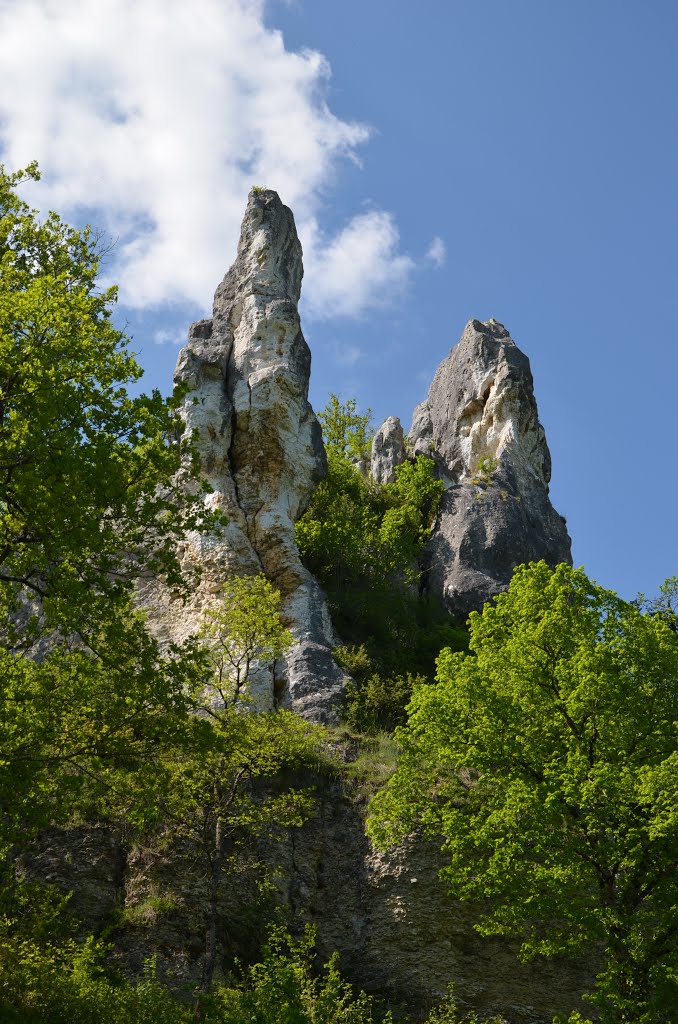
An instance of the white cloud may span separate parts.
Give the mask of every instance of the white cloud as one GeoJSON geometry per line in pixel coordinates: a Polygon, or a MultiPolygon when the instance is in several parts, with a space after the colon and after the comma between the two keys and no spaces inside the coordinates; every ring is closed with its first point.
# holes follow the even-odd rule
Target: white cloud
{"type": "Polygon", "coordinates": [[[337,364],[346,367],[352,367],[364,357],[364,351],[358,346],[351,344],[337,344],[334,349],[334,357],[337,364]]]}
{"type": "Polygon", "coordinates": [[[384,211],[371,211],[354,217],[338,235],[328,242],[323,239],[315,221],[308,222],[302,235],[303,252],[310,254],[307,275],[310,287],[306,295],[305,306],[311,316],[317,319],[325,319],[337,316],[359,316],[366,310],[388,306],[404,289],[415,266],[414,259],[399,253],[399,234],[392,216],[384,211]]]}
{"type": "Polygon", "coordinates": [[[433,263],[437,268],[441,268],[444,264],[446,259],[446,247],[444,242],[439,236],[435,236],[432,240],[426,253],[426,259],[433,263]]]}
{"type": "Polygon", "coordinates": [[[184,344],[186,340],[186,334],[185,330],[179,331],[180,330],[159,329],[153,332],[153,340],[157,345],[171,344],[179,346],[184,344]]]}
{"type": "Polygon", "coordinates": [[[401,286],[413,264],[397,252],[398,234],[388,213],[357,216],[337,237],[321,240],[322,197],[341,159],[354,159],[370,133],[365,125],[336,118],[324,101],[330,66],[320,52],[286,50],[281,33],[266,27],[262,0],[0,0],[0,153],[11,169],[38,158],[45,178],[29,195],[34,203],[72,216],[80,210],[120,240],[112,256],[111,276],[120,282],[122,303],[141,308],[174,301],[208,305],[215,285],[233,258],[248,188],[256,182],[276,189],[294,212],[304,237],[315,242],[306,255],[306,294],[311,307],[328,315],[359,315],[401,286]],[[358,258],[364,270],[350,272],[349,259],[358,258]],[[327,270],[338,275],[333,285],[324,277],[327,270]]]}

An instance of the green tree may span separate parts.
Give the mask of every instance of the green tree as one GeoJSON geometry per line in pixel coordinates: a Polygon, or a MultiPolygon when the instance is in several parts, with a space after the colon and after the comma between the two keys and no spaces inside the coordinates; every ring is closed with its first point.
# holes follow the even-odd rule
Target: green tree
{"type": "Polygon", "coordinates": [[[149,756],[185,733],[190,703],[187,687],[196,688],[207,678],[207,659],[198,647],[190,644],[161,656],[157,643],[148,633],[142,619],[130,613],[128,618],[114,617],[102,622],[86,647],[80,640],[56,638],[45,655],[37,659],[0,648],[0,804],[0,850],[9,848],[19,838],[25,843],[33,831],[48,824],[67,822],[79,809],[99,807],[104,811],[118,789],[126,790],[130,773],[134,775],[139,802],[136,815],[143,816],[143,807],[154,804],[152,788],[142,802],[138,781],[148,778],[149,756]]]}
{"type": "Polygon", "coordinates": [[[666,579],[660,587],[660,591],[657,597],[649,599],[643,594],[639,594],[635,602],[639,608],[650,614],[660,616],[674,632],[678,634],[678,577],[673,576],[666,579]]]}
{"type": "Polygon", "coordinates": [[[398,573],[410,578],[416,575],[416,561],[427,538],[443,486],[434,476],[432,460],[420,457],[397,468],[396,482],[382,487],[359,469],[369,454],[369,414],[361,415],[356,412],[355,399],[342,405],[333,394],[320,416],[328,457],[328,475],[315,492],[307,511],[296,525],[297,539],[302,557],[311,570],[330,588],[355,583],[383,582],[398,573]]]}
{"type": "Polygon", "coordinates": [[[280,619],[280,593],[262,576],[232,578],[224,584],[220,606],[206,612],[199,635],[206,647],[210,675],[198,681],[193,704],[194,715],[180,744],[166,746],[158,769],[160,821],[170,844],[182,838],[191,844],[207,881],[204,928],[205,949],[200,990],[203,997],[210,990],[217,962],[219,895],[229,869],[234,843],[271,829],[299,825],[309,805],[306,795],[282,784],[267,791],[264,783],[289,766],[315,761],[316,733],[312,726],[290,712],[257,710],[257,702],[252,700],[251,687],[257,667],[282,655],[294,640],[280,619]]]}
{"type": "MultiPolygon", "coordinates": [[[[162,572],[173,587],[184,583],[175,553],[177,540],[206,518],[203,502],[187,496],[178,478],[182,465],[180,447],[174,440],[178,430],[176,399],[164,400],[158,392],[132,398],[125,389],[143,374],[123,335],[111,321],[116,289],[98,290],[97,240],[88,228],[80,232],[64,224],[54,212],[43,221],[17,196],[17,187],[28,178],[40,177],[34,164],[24,171],[8,175],[0,166],[0,586],[5,612],[24,606],[29,595],[40,597],[39,615],[21,621],[24,638],[28,628],[80,627],[97,620],[109,602],[128,591],[141,570],[162,572]]],[[[2,631],[6,643],[19,640],[5,626],[2,631]]]]}
{"type": "MultiPolygon", "coordinates": [[[[217,702],[217,715],[222,709],[252,696],[245,691],[251,682],[254,669],[274,664],[293,643],[293,635],[284,625],[280,617],[281,595],[262,574],[256,576],[234,577],[223,583],[220,604],[205,613],[199,635],[208,652],[208,659],[213,672],[206,690],[217,702]]],[[[212,703],[201,708],[211,714],[212,703]]]]}
{"type": "Polygon", "coordinates": [[[342,403],[337,395],[332,392],[325,407],[318,415],[323,432],[323,438],[328,455],[337,455],[352,462],[369,461],[373,431],[371,423],[373,413],[369,408],[364,414],[358,412],[356,399],[352,398],[342,403]]]}
{"type": "Polygon", "coordinates": [[[338,955],[334,954],[326,965],[324,975],[319,975],[314,964],[315,928],[307,926],[303,937],[295,940],[281,928],[273,929],[263,950],[261,962],[248,968],[240,987],[221,990],[215,1001],[220,1024],[241,1024],[246,1021],[256,1024],[392,1024],[392,1013],[381,1014],[374,1006],[372,999],[363,992],[355,994],[350,984],[343,980],[338,970],[338,955]]]}
{"type": "Polygon", "coordinates": [[[313,495],[307,512],[296,525],[297,540],[303,561],[319,579],[326,590],[334,622],[347,647],[366,648],[372,671],[351,689],[347,710],[352,728],[368,731],[390,726],[402,717],[413,677],[421,672],[432,676],[434,658],[445,643],[458,647],[465,642],[465,632],[454,627],[440,605],[417,593],[420,561],[444,486],[436,477],[433,460],[423,457],[408,459],[396,469],[396,480],[387,486],[376,483],[364,469],[369,458],[370,414],[359,414],[354,399],[342,404],[334,394],[320,415],[328,460],[328,475],[313,495]]]}
{"type": "Polygon", "coordinates": [[[470,619],[470,655],[443,651],[438,661],[438,684],[416,690],[407,726],[397,732],[403,759],[386,789],[375,798],[370,832],[380,846],[394,841],[416,826],[443,838],[446,866],[441,873],[455,897],[490,902],[477,927],[482,934],[519,935],[523,957],[578,952],[589,947],[601,963],[593,996],[604,1021],[627,1024],[670,1024],[678,1001],[677,899],[678,835],[678,639],[660,616],[645,614],[564,564],[551,571],[544,562],[518,568],[508,591],[470,619]]]}
{"type": "Polygon", "coordinates": [[[188,586],[176,556],[177,541],[189,529],[210,524],[200,495],[190,497],[181,482],[197,472],[195,455],[181,450],[175,400],[164,400],[157,392],[132,398],[126,389],[141,377],[141,370],[111,318],[116,289],[99,290],[97,241],[89,229],[76,231],[51,212],[43,221],[16,193],[23,181],[40,177],[34,164],[21,173],[9,174],[0,167],[0,726],[3,735],[0,756],[0,828],[6,844],[48,820],[60,820],[74,810],[78,794],[96,799],[114,784],[113,776],[142,759],[179,728],[187,713],[186,691],[207,669],[195,643],[161,652],[133,607],[133,586],[139,575],[161,573],[178,592],[188,586]]]}
{"type": "Polygon", "coordinates": [[[199,1006],[211,987],[217,963],[221,892],[227,879],[244,855],[237,848],[261,835],[301,825],[310,807],[310,796],[280,781],[267,787],[285,769],[315,762],[315,733],[312,727],[289,711],[246,713],[236,705],[231,704],[219,711],[213,708],[210,719],[194,719],[189,740],[174,748],[166,747],[156,768],[164,790],[159,796],[159,824],[167,844],[176,849],[177,840],[189,842],[194,862],[206,884],[203,930],[204,949],[199,1006]]]}

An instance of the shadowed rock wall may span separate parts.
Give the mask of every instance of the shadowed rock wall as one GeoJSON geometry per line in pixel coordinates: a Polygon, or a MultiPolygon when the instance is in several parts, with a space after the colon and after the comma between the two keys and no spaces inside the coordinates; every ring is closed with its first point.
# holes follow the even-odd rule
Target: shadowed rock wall
{"type": "MultiPolygon", "coordinates": [[[[342,971],[353,983],[422,1019],[428,1007],[443,997],[451,981],[461,1009],[503,1015],[510,1024],[550,1024],[554,1014],[568,1012],[579,1005],[579,994],[592,984],[587,964],[558,959],[521,966],[513,943],[480,937],[474,930],[475,908],[453,901],[436,875],[443,860],[434,845],[413,837],[408,844],[383,854],[375,853],[365,835],[361,811],[340,782],[323,781],[311,816],[304,826],[274,834],[267,843],[240,851],[238,867],[226,878],[220,894],[219,963],[223,971],[231,970],[234,958],[256,957],[273,904],[261,899],[256,883],[258,872],[247,863],[262,858],[276,874],[275,897],[297,930],[305,921],[316,923],[320,963],[338,949],[342,971]]],[[[66,891],[75,889],[72,906],[90,929],[117,920],[123,925],[110,933],[115,955],[125,969],[138,975],[148,957],[155,956],[161,977],[168,973],[176,985],[199,981],[204,950],[204,913],[209,897],[208,878],[196,866],[195,852],[186,846],[137,848],[126,854],[109,829],[83,828],[68,832],[49,830],[24,859],[24,868],[30,877],[48,878],[66,891]]]]}

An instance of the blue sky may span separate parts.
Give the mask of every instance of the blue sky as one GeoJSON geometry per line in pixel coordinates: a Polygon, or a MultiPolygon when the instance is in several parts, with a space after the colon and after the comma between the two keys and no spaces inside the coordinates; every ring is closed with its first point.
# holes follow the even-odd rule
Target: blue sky
{"type": "Polygon", "coordinates": [[[376,421],[399,414],[407,430],[413,406],[424,397],[433,372],[471,317],[500,320],[531,359],[539,407],[553,457],[552,501],[568,519],[575,562],[625,597],[656,590],[665,576],[678,574],[676,448],[678,405],[678,319],[672,307],[677,281],[678,183],[678,6],[668,0],[419,0],[269,0],[144,0],[0,0],[0,159],[13,168],[37,157],[45,178],[26,195],[39,208],[55,207],[75,223],[90,221],[118,240],[105,271],[120,284],[119,320],[127,325],[146,372],[144,386],[168,390],[179,345],[191,320],[209,313],[212,292],[232,261],[248,187],[254,183],[276,188],[295,212],[306,253],[302,324],[313,353],[312,402],[320,408],[331,389],[373,408],[376,421]]]}

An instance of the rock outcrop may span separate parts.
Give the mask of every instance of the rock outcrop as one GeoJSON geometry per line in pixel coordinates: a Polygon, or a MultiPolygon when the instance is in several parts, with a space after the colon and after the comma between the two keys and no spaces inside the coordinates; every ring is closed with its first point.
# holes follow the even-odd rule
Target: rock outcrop
{"type": "MultiPolygon", "coordinates": [[[[181,414],[200,455],[202,471],[211,488],[206,500],[225,514],[229,522],[217,532],[190,535],[184,543],[180,558],[201,568],[200,582],[188,603],[173,595],[159,580],[141,580],[138,591],[152,628],[165,639],[181,640],[197,630],[204,610],[217,602],[225,579],[233,575],[262,572],[282,591],[285,618],[297,641],[282,664],[260,670],[254,690],[263,707],[286,705],[313,721],[332,722],[345,681],[331,654],[335,640],[327,606],[318,584],[300,562],[293,527],[327,468],[320,427],[307,398],[311,359],[297,313],[303,257],[292,215],[274,192],[256,189],[250,194],[235,262],[216,291],[212,318],[192,325],[174,377],[185,390],[181,414]]],[[[435,846],[413,835],[406,845],[383,854],[373,851],[365,834],[362,803],[347,777],[304,777],[317,788],[312,814],[300,829],[279,830],[250,852],[277,877],[275,896],[296,928],[304,921],[316,922],[322,958],[337,950],[349,979],[420,1014],[454,982],[463,1008],[505,1013],[512,1024],[545,1024],[558,1011],[569,1011],[588,982],[587,965],[557,961],[522,968],[508,942],[480,938],[473,929],[474,909],[451,901],[438,875],[442,859],[435,846]]],[[[461,618],[508,585],[514,566],[527,560],[570,561],[570,539],[549,498],[550,456],[537,411],[529,362],[500,323],[472,321],[437,371],[426,400],[415,411],[409,438],[411,453],[431,456],[446,487],[426,554],[424,586],[461,618]]],[[[17,861],[20,872],[74,891],[73,906],[89,929],[116,916],[115,951],[125,969],[137,973],[148,955],[157,955],[158,968],[179,983],[199,977],[207,882],[189,845],[164,843],[128,850],[110,828],[85,826],[68,830],[50,829],[17,861]]],[[[220,889],[220,964],[229,970],[235,956],[255,955],[270,908],[258,907],[257,872],[246,862],[244,858],[220,889]]],[[[390,416],[375,435],[369,470],[378,483],[390,483],[407,454],[400,421],[390,416]]]]}
{"type": "MultiPolygon", "coordinates": [[[[307,921],[317,925],[318,960],[322,963],[338,950],[342,972],[351,982],[423,1019],[427,1007],[441,999],[452,981],[461,1009],[485,1015],[501,1014],[510,1024],[550,1024],[555,1013],[567,1013],[580,1004],[579,994],[592,986],[590,962],[556,958],[521,965],[515,944],[501,939],[480,937],[474,929],[478,909],[452,899],[437,874],[444,860],[435,845],[413,836],[406,844],[382,854],[374,851],[365,835],[361,810],[340,780],[320,779],[313,810],[303,827],[279,831],[250,850],[250,864],[245,848],[220,889],[219,964],[224,973],[232,969],[234,956],[244,961],[257,955],[275,905],[282,910],[296,932],[307,921]],[[257,885],[260,860],[274,873],[275,888],[262,891],[257,885]]],[[[49,829],[22,859],[21,870],[28,879],[47,878],[64,892],[74,891],[70,906],[90,930],[117,921],[111,936],[115,960],[129,974],[140,975],[145,961],[153,956],[160,977],[169,976],[177,986],[199,981],[204,947],[204,914],[210,894],[207,873],[196,868],[196,851],[180,844],[125,850],[111,829],[88,826],[69,831],[49,829]]]]}
{"type": "Polygon", "coordinates": [[[539,422],[528,358],[516,346],[505,327],[493,319],[486,323],[470,320],[460,340],[439,366],[425,402],[416,408],[409,437],[414,453],[433,456],[446,488],[426,554],[424,586],[441,600],[450,612],[461,619],[507,586],[516,564],[544,559],[551,564],[571,562],[570,541],[563,518],[555,512],[549,498],[551,462],[543,428],[539,422]]]}
{"type": "Polygon", "coordinates": [[[403,430],[400,421],[397,417],[388,417],[376,433],[372,443],[370,473],[374,480],[381,484],[394,483],[396,467],[405,461],[406,456],[403,430]]]}
{"type": "Polygon", "coordinates": [[[188,604],[177,601],[158,584],[142,584],[140,597],[155,631],[178,641],[197,629],[203,610],[218,600],[221,583],[230,575],[263,572],[284,595],[283,616],[297,641],[282,664],[260,670],[253,692],[262,706],[284,705],[315,721],[331,721],[343,689],[343,674],[330,656],[334,640],[329,614],[320,587],[300,562],[293,525],[305,509],[316,486],[326,473],[326,458],[319,424],[308,400],[311,354],[302,333],[297,307],[303,271],[301,250],[292,213],[272,190],[251,190],[240,236],[237,259],[215,292],[212,318],[191,325],[187,344],[179,355],[174,382],[186,388],[181,411],[189,436],[196,440],[204,475],[212,489],[207,502],[227,515],[229,523],[219,532],[189,536],[181,557],[200,566],[203,578],[188,604]]]}

